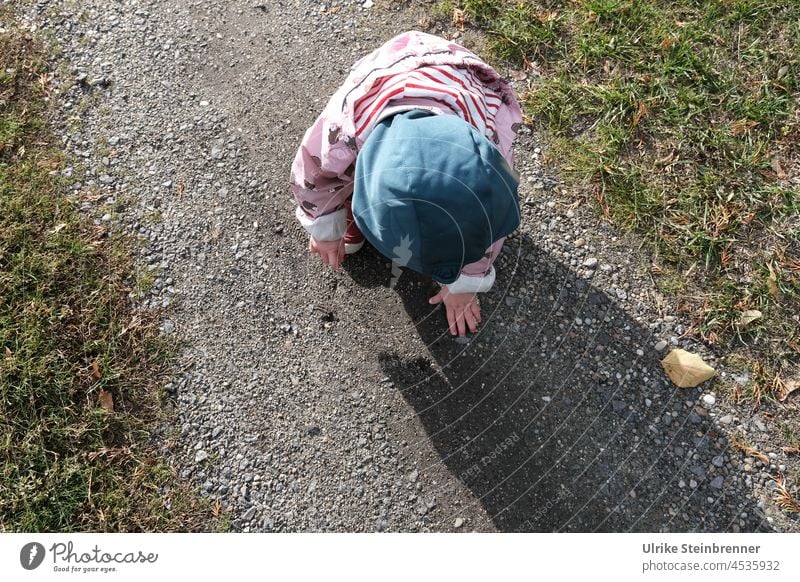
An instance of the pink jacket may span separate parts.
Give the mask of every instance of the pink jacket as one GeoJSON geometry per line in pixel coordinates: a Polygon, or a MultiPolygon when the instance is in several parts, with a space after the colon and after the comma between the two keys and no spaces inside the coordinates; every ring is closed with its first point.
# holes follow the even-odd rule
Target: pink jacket
{"type": "MultiPolygon", "coordinates": [[[[331,98],[322,113],[305,134],[292,166],[291,187],[298,204],[296,216],[309,234],[318,240],[339,240],[346,230],[343,202],[352,195],[355,161],[361,147],[376,124],[392,114],[418,108],[430,110],[434,113],[458,115],[487,136],[513,166],[512,143],[522,121],[521,110],[509,84],[487,64],[465,48],[433,35],[412,31],[395,37],[356,63],[344,83],[331,98]]],[[[491,246],[481,260],[464,266],[459,279],[447,287],[454,293],[489,291],[495,281],[493,264],[501,249],[504,239],[500,239],[491,246]]]]}

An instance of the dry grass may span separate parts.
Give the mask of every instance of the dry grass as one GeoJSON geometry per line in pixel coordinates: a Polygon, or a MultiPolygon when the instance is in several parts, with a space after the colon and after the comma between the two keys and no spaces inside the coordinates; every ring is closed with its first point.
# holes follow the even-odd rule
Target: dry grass
{"type": "Polygon", "coordinates": [[[207,529],[213,521],[211,511],[159,456],[150,443],[151,428],[165,419],[158,388],[175,346],[158,334],[158,313],[135,312],[127,296],[134,285],[131,241],[85,222],[65,195],[66,189],[61,179],[62,155],[48,125],[48,64],[43,46],[27,32],[15,28],[10,7],[0,7],[0,19],[7,30],[0,35],[0,436],[0,531],[175,531],[207,529]]]}
{"type": "Polygon", "coordinates": [[[787,486],[785,477],[782,475],[771,477],[776,484],[775,492],[773,498],[777,505],[786,512],[793,513],[800,513],[800,502],[792,495],[787,486]]]}

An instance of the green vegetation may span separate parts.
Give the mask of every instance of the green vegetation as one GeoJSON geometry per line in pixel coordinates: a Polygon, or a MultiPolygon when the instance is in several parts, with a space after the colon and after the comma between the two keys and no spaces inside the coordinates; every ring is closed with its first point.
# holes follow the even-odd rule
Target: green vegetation
{"type": "Polygon", "coordinates": [[[530,89],[521,95],[525,111],[548,145],[548,160],[556,165],[572,196],[588,199],[609,219],[642,235],[651,247],[655,280],[665,292],[681,290],[682,310],[693,317],[692,333],[711,344],[752,350],[763,361],[757,375],[775,384],[775,375],[786,375],[800,353],[800,227],[800,3],[783,0],[605,0],[561,1],[463,0],[439,2],[437,14],[455,14],[454,23],[465,19],[486,31],[493,58],[512,62],[531,77],[530,89]],[[764,317],[746,326],[738,325],[742,311],[759,309],[764,317]]]}
{"type": "Polygon", "coordinates": [[[128,302],[133,266],[130,241],[81,220],[60,176],[62,156],[47,124],[48,66],[42,47],[31,35],[14,27],[9,8],[0,8],[0,19],[8,30],[0,34],[0,531],[167,531],[205,529],[218,512],[198,500],[148,444],[153,427],[164,413],[157,388],[175,346],[158,334],[154,313],[134,312],[128,302]]]}

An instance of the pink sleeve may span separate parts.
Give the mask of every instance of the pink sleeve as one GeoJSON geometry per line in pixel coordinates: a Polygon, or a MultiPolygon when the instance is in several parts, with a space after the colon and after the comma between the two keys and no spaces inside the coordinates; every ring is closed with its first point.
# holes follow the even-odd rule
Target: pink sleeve
{"type": "Polygon", "coordinates": [[[306,132],[292,165],[291,178],[291,190],[298,204],[297,217],[309,233],[319,240],[335,240],[343,235],[344,219],[341,210],[343,202],[352,194],[354,162],[356,157],[353,145],[341,132],[340,128],[329,120],[324,112],[306,132]]]}
{"type": "Polygon", "coordinates": [[[483,258],[476,262],[464,266],[458,278],[455,282],[448,284],[448,289],[453,293],[477,293],[490,291],[495,281],[496,274],[493,263],[501,251],[505,238],[505,236],[491,245],[487,250],[483,258]]]}
{"type": "Polygon", "coordinates": [[[510,97],[508,102],[504,103],[499,109],[495,117],[495,122],[498,135],[498,148],[513,169],[514,164],[512,147],[518,131],[522,124],[522,112],[518,102],[515,98],[510,97]]]}
{"type": "Polygon", "coordinates": [[[461,271],[462,275],[473,277],[484,277],[490,271],[495,260],[500,253],[506,237],[503,237],[491,245],[485,254],[479,261],[464,266],[461,271]]]}

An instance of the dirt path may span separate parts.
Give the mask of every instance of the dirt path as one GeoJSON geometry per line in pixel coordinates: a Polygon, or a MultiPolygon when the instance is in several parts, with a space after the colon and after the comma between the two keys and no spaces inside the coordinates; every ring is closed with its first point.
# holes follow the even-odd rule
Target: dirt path
{"type": "Polygon", "coordinates": [[[524,223],[499,262],[498,284],[483,302],[486,324],[468,345],[447,338],[443,315],[429,308],[430,282],[407,273],[389,290],[390,268],[371,248],[349,259],[343,272],[329,272],[305,252],[307,239],[293,218],[287,182],[290,164],[302,135],[356,59],[400,31],[418,27],[426,3],[365,9],[357,2],[254,1],[198,2],[71,2],[41,0],[35,18],[53,28],[71,63],[64,87],[85,75],[66,95],[65,119],[80,118],[80,126],[64,125],[68,148],[85,159],[87,174],[80,188],[96,188],[113,198],[87,204],[86,212],[134,230],[143,242],[141,260],[155,280],[148,304],[169,306],[165,330],[185,338],[181,374],[169,385],[182,423],[168,451],[185,476],[233,511],[233,530],[256,531],[554,531],[754,531],[773,528],[754,492],[765,479],[740,473],[741,457],[730,449],[719,404],[702,404],[703,391],[671,388],[661,371],[655,346],[661,339],[680,345],[681,322],[662,310],[632,242],[597,221],[587,209],[572,210],[557,202],[553,181],[541,172],[533,136],[524,138],[516,150],[523,179],[524,223]]]}

